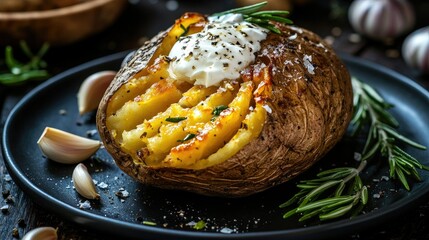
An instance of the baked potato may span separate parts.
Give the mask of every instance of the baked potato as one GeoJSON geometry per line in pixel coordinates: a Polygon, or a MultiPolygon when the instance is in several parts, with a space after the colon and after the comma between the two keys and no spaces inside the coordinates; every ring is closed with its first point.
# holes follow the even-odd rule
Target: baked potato
{"type": "Polygon", "coordinates": [[[123,171],[145,184],[162,188],[184,190],[212,196],[239,197],[250,195],[287,181],[306,170],[327,153],[342,137],[346,130],[352,115],[352,89],[349,73],[332,49],[317,35],[305,29],[276,22],[272,22],[281,33],[268,32],[265,39],[260,42],[260,49],[253,53],[256,59],[240,70],[238,79],[221,81],[217,86],[196,85],[185,81],[173,81],[169,67],[172,61],[168,56],[175,43],[183,37],[199,33],[208,23],[207,16],[195,13],[186,13],[169,29],[160,33],[137,50],[125,66],[120,69],[100,103],[97,114],[97,127],[106,148],[123,171]]]}

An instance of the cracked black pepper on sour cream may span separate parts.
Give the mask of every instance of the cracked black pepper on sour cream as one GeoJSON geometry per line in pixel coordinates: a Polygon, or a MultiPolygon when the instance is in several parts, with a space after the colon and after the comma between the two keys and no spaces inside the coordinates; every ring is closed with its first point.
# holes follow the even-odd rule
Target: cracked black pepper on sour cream
{"type": "Polygon", "coordinates": [[[268,30],[244,21],[241,14],[228,14],[223,16],[209,17],[209,21],[201,32],[182,37],[175,43],[169,54],[171,60],[170,65],[168,70],[172,79],[182,81],[186,81],[198,85],[202,85],[206,87],[213,86],[218,86],[221,81],[238,79],[242,70],[255,60],[255,53],[260,50],[260,42],[267,37],[268,30]]]}

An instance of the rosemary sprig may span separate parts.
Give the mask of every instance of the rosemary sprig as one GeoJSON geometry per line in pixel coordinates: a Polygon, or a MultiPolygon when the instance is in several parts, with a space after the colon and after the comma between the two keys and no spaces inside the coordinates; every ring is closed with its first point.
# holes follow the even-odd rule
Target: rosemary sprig
{"type": "Polygon", "coordinates": [[[13,50],[11,46],[7,46],[5,50],[5,62],[9,72],[0,74],[0,83],[6,85],[15,85],[20,84],[29,80],[41,80],[45,79],[50,76],[45,69],[47,65],[45,61],[41,58],[45,55],[49,48],[49,44],[45,43],[38,52],[37,54],[33,54],[33,53],[25,42],[21,40],[20,46],[23,53],[29,58],[28,62],[24,64],[15,59],[13,54],[13,50]]]}
{"type": "Polygon", "coordinates": [[[368,189],[363,185],[359,174],[366,167],[367,161],[362,161],[358,168],[344,167],[326,170],[317,174],[317,178],[309,180],[302,180],[297,186],[301,190],[286,202],[280,205],[280,208],[290,207],[293,204],[298,204],[298,206],[284,214],[282,218],[288,218],[296,214],[302,214],[298,221],[304,221],[318,215],[320,220],[327,220],[343,216],[354,211],[355,215],[368,201],[368,189]]]}
{"type": "Polygon", "coordinates": [[[362,154],[360,165],[356,168],[348,167],[344,167],[327,170],[319,173],[315,179],[300,181],[296,186],[301,190],[286,202],[280,205],[281,209],[295,204],[299,205],[284,214],[284,218],[290,217],[296,214],[301,214],[299,221],[303,221],[318,216],[320,220],[325,220],[337,218],[348,214],[351,217],[359,213],[368,202],[368,190],[362,183],[360,175],[362,171],[366,166],[368,161],[378,154],[388,159],[391,178],[398,178],[403,185],[405,189],[410,190],[407,178],[409,175],[420,181],[420,176],[416,169],[429,170],[429,168],[423,165],[416,159],[397,146],[397,140],[416,148],[421,149],[427,148],[409,139],[397,132],[395,128],[399,126],[398,121],[387,111],[394,106],[385,101],[371,86],[360,81],[353,77],[352,80],[354,96],[354,116],[350,124],[354,135],[369,122],[370,126],[366,142],[362,154]]]}
{"type": "Polygon", "coordinates": [[[413,141],[397,132],[396,128],[399,126],[397,120],[387,111],[393,106],[385,102],[385,101],[372,87],[352,77],[352,81],[354,92],[354,101],[355,115],[351,122],[354,132],[358,131],[364,124],[369,122],[370,127],[365,145],[362,154],[362,160],[370,159],[378,153],[379,153],[389,161],[390,177],[399,179],[405,188],[410,191],[410,188],[407,180],[407,176],[411,176],[420,181],[420,176],[416,169],[429,170],[427,166],[422,165],[418,160],[407,153],[396,144],[399,141],[421,150],[425,150],[426,147],[413,141]]]}
{"type": "Polygon", "coordinates": [[[222,12],[213,14],[212,16],[220,16],[233,13],[238,14],[242,14],[244,21],[255,24],[259,26],[267,29],[277,34],[281,34],[281,31],[271,22],[278,22],[288,24],[294,24],[291,20],[285,17],[290,13],[287,11],[276,10],[268,11],[258,11],[262,8],[268,3],[265,1],[260,3],[248,6],[237,8],[222,12]]]}

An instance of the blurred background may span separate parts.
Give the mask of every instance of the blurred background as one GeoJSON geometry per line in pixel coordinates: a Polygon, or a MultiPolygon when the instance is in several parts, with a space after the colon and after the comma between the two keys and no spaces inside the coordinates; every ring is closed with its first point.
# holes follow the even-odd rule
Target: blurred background
{"type": "MultiPolygon", "coordinates": [[[[226,0],[220,1],[200,0],[46,0],[0,0],[0,59],[4,59],[2,52],[8,44],[15,47],[15,54],[19,54],[19,40],[25,40],[32,46],[33,52],[41,48],[43,42],[48,42],[51,46],[45,57],[48,64],[50,73],[54,74],[73,66],[112,53],[138,48],[143,42],[169,26],[185,11],[195,11],[209,14],[244,5],[260,2],[256,0],[226,0]],[[89,6],[77,7],[90,2],[99,2],[89,6]],[[37,13],[31,12],[37,9],[45,10],[37,13]],[[26,12],[16,12],[23,8],[26,12]]],[[[419,0],[270,0],[268,7],[275,9],[288,9],[295,24],[313,31],[332,44],[337,51],[361,56],[378,62],[377,57],[370,53],[374,48],[383,55],[397,60],[386,65],[408,75],[408,67],[403,61],[401,50],[405,38],[415,30],[429,26],[429,1],[419,0]],[[348,9],[353,2],[363,2],[356,4],[354,12],[348,9]],[[361,24],[369,26],[355,27],[361,24]]],[[[0,72],[5,70],[4,62],[0,61],[0,72]]]]}

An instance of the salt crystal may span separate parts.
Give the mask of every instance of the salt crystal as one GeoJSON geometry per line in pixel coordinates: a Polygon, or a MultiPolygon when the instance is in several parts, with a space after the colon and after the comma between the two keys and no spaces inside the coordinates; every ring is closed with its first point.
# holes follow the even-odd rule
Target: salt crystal
{"type": "Polygon", "coordinates": [[[315,74],[314,69],[315,69],[311,62],[312,62],[312,56],[310,55],[304,55],[303,60],[304,65],[307,69],[307,71],[311,74],[315,74]]]}
{"type": "Polygon", "coordinates": [[[390,178],[387,176],[383,176],[382,175],[381,180],[388,181],[389,181],[390,178]]]}
{"type": "Polygon", "coordinates": [[[286,65],[293,65],[292,61],[288,60],[287,60],[283,63],[286,65]]]}
{"type": "Polygon", "coordinates": [[[291,40],[295,40],[297,37],[297,33],[295,33],[295,34],[290,36],[288,39],[291,40]]]}
{"type": "Polygon", "coordinates": [[[64,109],[60,109],[59,112],[60,115],[66,115],[67,113],[68,112],[64,109]]]}
{"type": "Polygon", "coordinates": [[[192,222],[189,222],[185,225],[190,226],[192,227],[196,225],[196,222],[194,221],[190,221],[192,222]]]}
{"type": "Polygon", "coordinates": [[[229,228],[225,227],[220,230],[221,233],[230,234],[234,231],[233,230],[229,228]]]}
{"type": "Polygon", "coordinates": [[[1,207],[0,210],[4,213],[8,212],[9,210],[9,205],[5,205],[1,207]]]}
{"type": "Polygon", "coordinates": [[[93,129],[91,130],[86,131],[86,135],[89,137],[92,137],[97,134],[97,130],[93,129]]]}
{"type": "Polygon", "coordinates": [[[263,107],[268,113],[272,113],[272,109],[267,105],[263,105],[263,107]]]}
{"type": "Polygon", "coordinates": [[[119,197],[120,198],[125,198],[129,197],[130,193],[129,195],[129,192],[122,188],[120,188],[118,192],[117,191],[115,195],[119,197]]]}
{"type": "Polygon", "coordinates": [[[5,174],[4,179],[7,183],[8,182],[12,181],[12,179],[10,175],[9,174],[5,174]]]}
{"type": "Polygon", "coordinates": [[[108,186],[109,185],[104,182],[100,182],[97,186],[102,189],[106,189],[108,186]]]}
{"type": "Polygon", "coordinates": [[[290,26],[290,30],[291,29],[299,33],[303,33],[303,30],[300,28],[292,26],[290,26]]]}
{"type": "Polygon", "coordinates": [[[79,208],[82,209],[87,209],[91,208],[91,205],[89,201],[87,200],[83,202],[80,201],[79,204],[79,208]]]}

